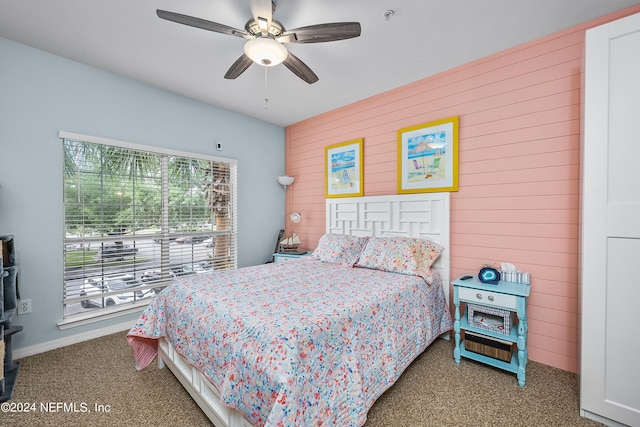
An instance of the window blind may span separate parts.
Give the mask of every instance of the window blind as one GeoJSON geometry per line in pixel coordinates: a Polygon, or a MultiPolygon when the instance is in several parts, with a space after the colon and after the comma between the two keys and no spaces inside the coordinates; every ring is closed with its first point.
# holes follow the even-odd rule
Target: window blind
{"type": "Polygon", "coordinates": [[[237,162],[232,160],[180,152],[61,132],[64,154],[64,279],[63,299],[65,319],[74,316],[91,317],[146,304],[164,287],[184,276],[237,267],[237,211],[236,194],[237,162]]]}

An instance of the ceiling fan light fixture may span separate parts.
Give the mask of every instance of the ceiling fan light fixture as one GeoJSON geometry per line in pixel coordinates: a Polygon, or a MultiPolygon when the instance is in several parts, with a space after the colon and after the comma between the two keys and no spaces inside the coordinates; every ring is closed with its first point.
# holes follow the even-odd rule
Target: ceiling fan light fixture
{"type": "Polygon", "coordinates": [[[246,42],[244,46],[244,52],[251,60],[260,65],[265,66],[274,66],[280,64],[287,58],[288,54],[286,47],[272,38],[263,36],[254,38],[246,42]]]}

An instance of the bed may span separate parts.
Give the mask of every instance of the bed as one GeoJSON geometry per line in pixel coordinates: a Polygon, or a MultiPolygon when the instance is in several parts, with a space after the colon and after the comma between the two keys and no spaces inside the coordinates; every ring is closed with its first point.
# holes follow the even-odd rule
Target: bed
{"type": "Polygon", "coordinates": [[[127,335],[139,369],[143,369],[158,356],[160,366],[168,366],[215,426],[364,425],[368,411],[378,397],[394,383],[410,363],[436,339],[453,328],[448,309],[449,272],[449,200],[448,193],[430,194],[327,199],[327,232],[312,255],[282,263],[274,263],[183,278],[154,298],[127,335]],[[384,255],[395,250],[393,258],[384,255]]]}

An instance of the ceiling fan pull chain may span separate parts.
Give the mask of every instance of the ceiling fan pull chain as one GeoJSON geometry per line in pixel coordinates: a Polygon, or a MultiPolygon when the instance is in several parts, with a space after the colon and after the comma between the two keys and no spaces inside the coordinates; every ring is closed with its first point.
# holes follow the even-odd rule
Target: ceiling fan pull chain
{"type": "Polygon", "coordinates": [[[269,100],[267,94],[267,85],[268,81],[267,77],[268,67],[264,66],[265,79],[264,88],[264,111],[267,111],[268,109],[268,104],[269,100]]]}

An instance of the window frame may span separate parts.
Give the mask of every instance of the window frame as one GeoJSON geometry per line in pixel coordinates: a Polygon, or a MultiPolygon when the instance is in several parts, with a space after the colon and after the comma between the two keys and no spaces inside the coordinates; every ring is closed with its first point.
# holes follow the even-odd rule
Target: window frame
{"type": "MultiPolygon", "coordinates": [[[[170,239],[175,239],[176,235],[169,228],[169,210],[168,205],[170,184],[167,163],[169,157],[198,161],[211,162],[212,168],[211,178],[220,167],[228,178],[228,203],[221,208],[228,209],[223,231],[212,228],[201,232],[195,231],[181,232],[180,236],[187,238],[213,236],[215,245],[216,238],[224,236],[227,251],[225,256],[217,258],[213,256],[211,262],[215,269],[237,268],[237,164],[237,160],[146,145],[63,131],[59,131],[63,152],[67,140],[83,142],[121,149],[147,153],[160,159],[162,184],[159,190],[162,201],[159,241],[161,249],[160,269],[160,280],[151,282],[135,288],[143,291],[168,285],[173,282],[169,255],[169,247],[170,239]]],[[[68,209],[65,188],[63,195],[63,279],[62,293],[63,318],[57,327],[64,329],[136,312],[142,311],[152,299],[147,298],[110,306],[104,306],[78,313],[67,313],[67,305],[82,300],[80,296],[68,295],[66,256],[67,245],[103,242],[106,238],[104,234],[97,237],[68,237],[66,232],[68,209]]],[[[123,235],[118,237],[120,244],[125,245],[143,237],[135,235],[131,236],[123,235]]],[[[123,293],[120,291],[103,292],[102,298],[123,293]]],[[[63,189],[66,184],[66,166],[63,158],[63,189]]],[[[214,207],[210,205],[205,209],[212,209],[211,217],[215,220],[214,207]]],[[[80,280],[92,278],[84,273],[80,280]]],[[[100,177],[105,176],[105,171],[101,168],[100,177]]],[[[192,266],[196,264],[192,254],[191,262],[192,266]]],[[[102,279],[107,278],[102,271],[102,279]]],[[[129,225],[136,224],[134,219],[129,225]]],[[[216,253],[212,247],[212,255],[216,253]]]]}

